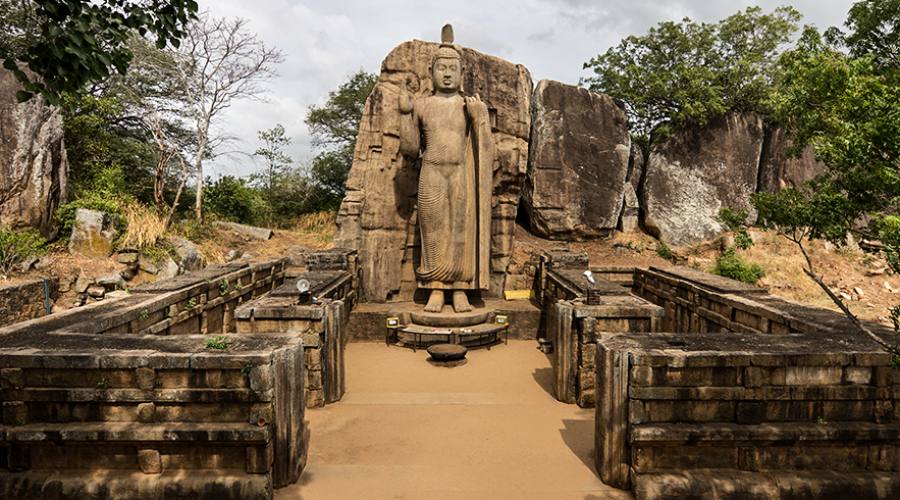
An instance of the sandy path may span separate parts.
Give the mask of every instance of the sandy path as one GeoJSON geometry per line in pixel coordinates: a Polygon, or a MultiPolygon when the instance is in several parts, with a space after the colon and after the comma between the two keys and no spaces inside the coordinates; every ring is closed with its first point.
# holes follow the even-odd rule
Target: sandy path
{"type": "Polygon", "coordinates": [[[596,477],[592,466],[593,412],[557,402],[549,393],[551,369],[547,358],[529,341],[511,341],[509,345],[470,352],[468,364],[453,368],[435,367],[426,362],[427,353],[376,344],[353,343],[347,346],[347,392],[341,403],[307,412],[312,434],[308,465],[298,483],[275,493],[278,499],[525,499],[600,499],[631,498],[626,492],[609,488],[596,477]]]}

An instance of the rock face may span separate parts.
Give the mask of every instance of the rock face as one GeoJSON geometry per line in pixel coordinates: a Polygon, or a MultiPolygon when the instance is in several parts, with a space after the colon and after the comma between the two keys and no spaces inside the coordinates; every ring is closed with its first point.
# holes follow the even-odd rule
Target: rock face
{"type": "Polygon", "coordinates": [[[79,254],[90,257],[105,258],[111,255],[113,250],[113,241],[116,235],[116,231],[109,217],[104,212],[80,208],[76,212],[74,225],[69,242],[69,251],[74,254],[79,254]]]}
{"type": "MultiPolygon", "coordinates": [[[[418,170],[416,163],[411,163],[399,153],[399,123],[398,90],[404,80],[416,96],[428,95],[434,89],[429,75],[432,58],[440,44],[412,40],[397,46],[383,61],[379,80],[369,97],[360,123],[353,164],[348,176],[347,191],[337,218],[336,246],[358,250],[362,278],[360,299],[373,302],[411,299],[416,289],[414,267],[417,263],[419,242],[416,213],[418,170]]],[[[463,78],[462,93],[468,95],[478,94],[488,107],[496,153],[493,178],[490,295],[499,295],[504,288],[522,182],[527,164],[532,84],[530,75],[524,67],[462,47],[463,78]]]]}
{"type": "Polygon", "coordinates": [[[632,143],[631,148],[628,171],[623,192],[623,207],[621,216],[619,222],[618,229],[623,232],[631,232],[639,229],[640,207],[639,195],[643,178],[644,164],[643,154],[641,148],[637,144],[632,143]]]}
{"type": "Polygon", "coordinates": [[[664,142],[653,147],[647,163],[642,195],[643,225],[648,232],[669,244],[680,245],[698,242],[720,233],[723,228],[717,217],[720,209],[727,207],[752,211],[750,196],[756,192],[757,178],[764,137],[763,122],[759,116],[751,114],[729,114],[703,127],[689,127],[676,132],[664,142]]]}
{"type": "Polygon", "coordinates": [[[41,98],[35,98],[25,103],[17,103],[15,93],[22,88],[11,72],[0,68],[0,224],[16,228],[32,227],[37,228],[46,236],[53,236],[53,215],[58,206],[66,200],[68,171],[68,165],[64,145],[62,116],[58,108],[47,106],[41,98]]]}
{"type": "Polygon", "coordinates": [[[777,192],[784,188],[794,188],[826,172],[827,168],[824,163],[816,160],[812,148],[807,146],[797,158],[789,157],[788,152],[790,141],[783,129],[776,127],[768,132],[762,160],[760,166],[758,191],[763,192],[777,192]]]}
{"type": "Polygon", "coordinates": [[[582,239],[608,235],[617,228],[625,197],[624,189],[628,172],[631,143],[624,111],[611,97],[554,81],[542,80],[537,85],[534,96],[529,163],[523,196],[523,205],[528,213],[531,230],[537,235],[557,239],[582,239]]]}

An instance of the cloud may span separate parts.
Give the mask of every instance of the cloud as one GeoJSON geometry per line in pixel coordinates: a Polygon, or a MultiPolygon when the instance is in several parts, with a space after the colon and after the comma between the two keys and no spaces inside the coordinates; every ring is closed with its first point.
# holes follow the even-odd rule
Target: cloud
{"type": "MultiPolygon", "coordinates": [[[[823,27],[842,24],[852,0],[720,0],[716,2],[701,0],[459,0],[452,2],[333,0],[258,0],[252,3],[240,0],[201,0],[201,8],[207,8],[214,16],[248,18],[248,28],[254,31],[268,44],[281,49],[287,59],[279,68],[279,76],[271,81],[268,102],[238,102],[225,113],[217,125],[240,139],[234,147],[251,154],[258,147],[257,132],[281,123],[294,141],[288,152],[296,161],[307,161],[312,157],[311,138],[304,121],[309,106],[323,103],[329,93],[359,69],[377,72],[385,55],[399,43],[411,39],[439,40],[441,25],[453,23],[457,43],[525,65],[536,80],[547,78],[575,84],[585,74],[581,64],[632,34],[642,34],[659,22],[687,17],[702,21],[715,21],[754,4],[768,11],[788,3],[805,14],[804,22],[823,27]]],[[[217,159],[210,168],[212,175],[247,175],[262,166],[247,155],[234,155],[217,159]]]]}

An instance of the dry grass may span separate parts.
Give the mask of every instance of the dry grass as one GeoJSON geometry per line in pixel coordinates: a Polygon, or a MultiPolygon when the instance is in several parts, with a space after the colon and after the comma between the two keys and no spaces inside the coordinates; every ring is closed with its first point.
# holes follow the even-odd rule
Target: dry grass
{"type": "Polygon", "coordinates": [[[127,225],[126,231],[120,243],[122,247],[142,248],[155,246],[159,240],[163,237],[166,231],[166,224],[165,217],[158,214],[150,208],[138,203],[130,203],[123,209],[123,216],[127,225]]]}

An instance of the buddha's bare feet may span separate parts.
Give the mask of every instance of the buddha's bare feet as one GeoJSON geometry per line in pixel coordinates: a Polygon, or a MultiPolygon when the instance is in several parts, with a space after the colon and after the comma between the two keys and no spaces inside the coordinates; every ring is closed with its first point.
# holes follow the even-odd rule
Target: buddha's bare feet
{"type": "Polygon", "coordinates": [[[459,313],[471,311],[473,309],[469,302],[465,291],[459,290],[453,291],[453,307],[455,312],[459,313]]]}
{"type": "Polygon", "coordinates": [[[424,310],[427,312],[438,313],[442,311],[445,301],[444,294],[443,290],[432,290],[427,303],[424,310]]]}

